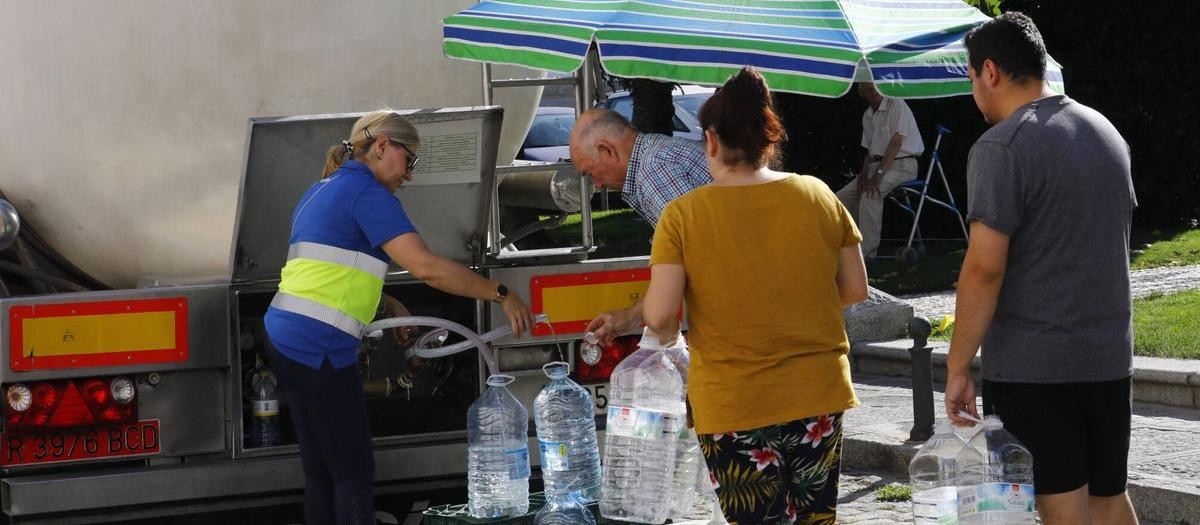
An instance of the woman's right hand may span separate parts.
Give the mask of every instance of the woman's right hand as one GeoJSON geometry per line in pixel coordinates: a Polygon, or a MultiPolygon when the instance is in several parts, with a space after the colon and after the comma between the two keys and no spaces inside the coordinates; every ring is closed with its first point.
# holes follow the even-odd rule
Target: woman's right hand
{"type": "Polygon", "coordinates": [[[531,329],[533,324],[533,316],[529,307],[520,296],[515,293],[510,293],[501,300],[500,305],[510,322],[514,336],[520,338],[525,331],[531,329]]]}

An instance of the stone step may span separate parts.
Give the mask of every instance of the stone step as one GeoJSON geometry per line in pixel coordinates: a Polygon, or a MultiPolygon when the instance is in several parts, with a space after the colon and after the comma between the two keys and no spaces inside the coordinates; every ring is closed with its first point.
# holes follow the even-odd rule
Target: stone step
{"type": "MultiPolygon", "coordinates": [[[[1136,401],[1200,409],[1200,361],[1134,356],[1133,395],[1136,401]]],[[[909,377],[911,373],[910,354],[913,343],[910,339],[897,341],[856,343],[849,355],[853,372],[874,375],[899,376],[909,377]]],[[[933,377],[935,382],[945,383],[948,343],[931,341],[932,353],[933,377]]],[[[979,356],[973,360],[973,370],[978,380],[979,356]]]]}

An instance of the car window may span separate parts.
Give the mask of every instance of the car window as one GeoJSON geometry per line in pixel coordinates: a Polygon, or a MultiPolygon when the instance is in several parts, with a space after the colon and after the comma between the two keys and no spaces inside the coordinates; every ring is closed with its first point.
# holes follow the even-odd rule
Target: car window
{"type": "Polygon", "coordinates": [[[691,131],[680,118],[678,112],[681,109],[677,107],[676,109],[677,111],[673,118],[673,128],[675,132],[686,132],[691,131]]]}
{"type": "Polygon", "coordinates": [[[675,103],[691,114],[695,118],[698,120],[698,114],[700,106],[712,95],[707,93],[705,94],[701,94],[678,96],[675,99],[675,103]]]}
{"type": "Polygon", "coordinates": [[[536,115],[528,133],[523,148],[534,148],[569,145],[570,133],[576,117],[572,114],[536,115]]]}
{"type": "Polygon", "coordinates": [[[633,102],[631,97],[622,97],[614,101],[610,99],[610,108],[620,114],[628,120],[632,120],[633,114],[633,102]]]}

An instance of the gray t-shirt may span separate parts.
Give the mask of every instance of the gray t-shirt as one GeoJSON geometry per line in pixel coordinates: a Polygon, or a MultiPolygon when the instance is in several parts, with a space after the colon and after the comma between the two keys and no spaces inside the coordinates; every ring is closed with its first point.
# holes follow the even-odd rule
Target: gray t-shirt
{"type": "Polygon", "coordinates": [[[968,164],[968,217],[1010,236],[1006,269],[997,307],[982,346],[982,377],[992,381],[1039,383],[1093,382],[1120,379],[1131,375],[1133,334],[1128,252],[1132,209],[1136,207],[1128,145],[1110,122],[1099,113],[1064,96],[1052,96],[1027,104],[987,131],[971,149],[968,164]]]}

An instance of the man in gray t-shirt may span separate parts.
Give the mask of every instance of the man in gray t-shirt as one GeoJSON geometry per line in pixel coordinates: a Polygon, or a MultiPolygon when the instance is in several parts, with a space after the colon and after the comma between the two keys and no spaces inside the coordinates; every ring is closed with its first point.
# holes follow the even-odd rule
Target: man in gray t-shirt
{"type": "Polygon", "coordinates": [[[1125,491],[1131,410],[1130,389],[1133,337],[1128,255],[1131,215],[1136,203],[1131,179],[1129,146],[1102,114],[1049,89],[1044,81],[1046,55],[1040,34],[1027,16],[1011,12],[979,26],[965,37],[973,95],[986,121],[994,125],[973,145],[968,162],[968,203],[971,240],[958,282],[956,325],[949,356],[945,403],[948,417],[958,424],[969,424],[959,411],[978,417],[969,363],[982,345],[983,412],[1002,418],[1005,428],[1030,449],[1034,460],[1034,492],[1043,523],[1078,522],[1104,517],[1106,522],[1137,523],[1125,491]]]}

